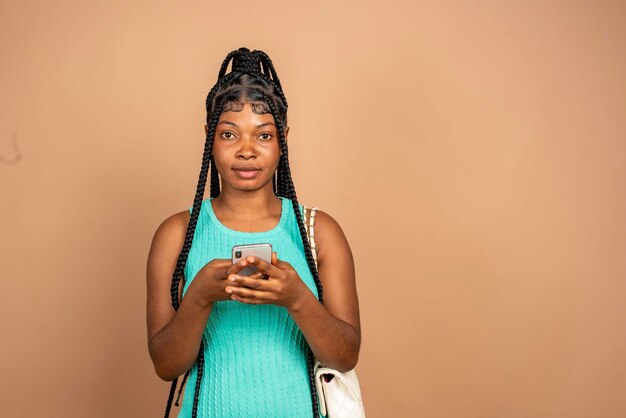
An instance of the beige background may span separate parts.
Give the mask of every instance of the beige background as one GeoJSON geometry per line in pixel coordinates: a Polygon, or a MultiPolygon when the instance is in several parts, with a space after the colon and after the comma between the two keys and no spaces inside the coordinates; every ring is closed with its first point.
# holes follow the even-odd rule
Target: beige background
{"type": "Polygon", "coordinates": [[[0,6],[0,213],[3,222],[0,234],[2,417],[162,417],[170,384],[156,377],[148,354],[145,319],[145,263],[153,233],[162,219],[191,205],[200,168],[206,97],[226,53],[241,46],[264,50],[273,58],[290,104],[290,157],[299,200],[327,211],[341,223],[355,255],[363,335],[358,371],[369,417],[557,418],[626,417],[626,282],[626,47],[626,7],[623,2],[525,1],[334,2],[64,1],[1,1],[0,6]]]}

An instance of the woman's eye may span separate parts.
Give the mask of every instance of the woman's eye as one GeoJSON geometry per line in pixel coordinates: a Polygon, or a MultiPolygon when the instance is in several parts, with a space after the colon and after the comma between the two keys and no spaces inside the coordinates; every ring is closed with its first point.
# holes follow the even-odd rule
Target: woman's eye
{"type": "Polygon", "coordinates": [[[267,140],[271,139],[271,135],[266,133],[264,133],[260,135],[263,136],[261,137],[265,136],[265,138],[261,138],[267,140]]]}
{"type": "Polygon", "coordinates": [[[226,138],[226,139],[230,139],[232,136],[232,133],[230,132],[225,132],[221,134],[223,135],[222,136],[226,138]],[[225,135],[231,135],[231,136],[226,137],[225,135]]]}

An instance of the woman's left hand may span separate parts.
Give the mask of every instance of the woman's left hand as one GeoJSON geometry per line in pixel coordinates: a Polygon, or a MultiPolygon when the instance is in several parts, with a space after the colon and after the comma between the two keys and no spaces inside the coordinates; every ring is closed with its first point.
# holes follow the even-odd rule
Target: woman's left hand
{"type": "Polygon", "coordinates": [[[226,287],[226,292],[232,294],[231,299],[250,304],[273,304],[291,309],[300,302],[308,288],[290,263],[278,260],[277,253],[272,252],[272,264],[253,256],[246,257],[249,263],[255,265],[259,270],[251,275],[230,274],[227,279],[240,284],[244,287],[226,287]],[[268,279],[261,278],[269,275],[268,279]]]}

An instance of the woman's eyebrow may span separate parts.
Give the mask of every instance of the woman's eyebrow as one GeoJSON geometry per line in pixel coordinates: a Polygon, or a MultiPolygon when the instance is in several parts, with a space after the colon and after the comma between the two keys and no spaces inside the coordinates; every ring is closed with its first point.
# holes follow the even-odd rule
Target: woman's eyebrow
{"type": "MultiPolygon", "coordinates": [[[[238,127],[239,126],[235,123],[230,121],[221,121],[217,123],[220,124],[225,124],[232,125],[236,127],[238,127]]],[[[275,124],[271,122],[266,122],[255,126],[258,128],[268,125],[272,125],[275,126],[275,124]]]]}

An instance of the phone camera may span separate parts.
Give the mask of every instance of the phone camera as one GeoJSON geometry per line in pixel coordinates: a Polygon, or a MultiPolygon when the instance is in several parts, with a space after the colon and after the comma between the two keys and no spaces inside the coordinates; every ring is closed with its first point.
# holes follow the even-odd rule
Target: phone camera
{"type": "Polygon", "coordinates": [[[237,258],[241,258],[241,251],[236,251],[235,253],[235,257],[237,258]]]}

